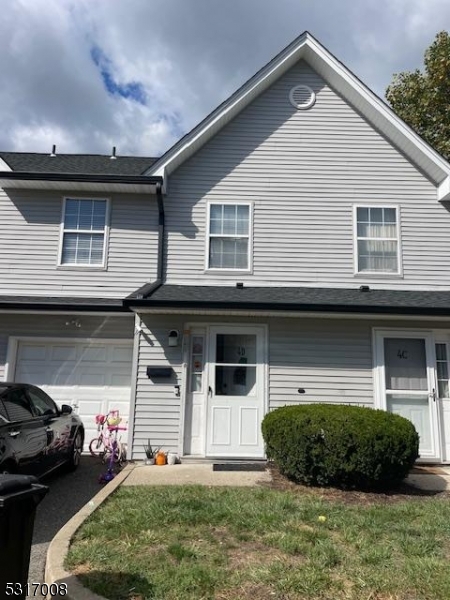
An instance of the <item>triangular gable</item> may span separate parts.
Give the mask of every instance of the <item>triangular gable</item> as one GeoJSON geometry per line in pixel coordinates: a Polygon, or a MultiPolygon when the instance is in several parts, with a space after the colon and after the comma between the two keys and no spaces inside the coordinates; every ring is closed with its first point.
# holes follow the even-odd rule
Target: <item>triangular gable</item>
{"type": "Polygon", "coordinates": [[[450,199],[450,164],[433,149],[392,111],[389,106],[366,86],[308,32],[304,32],[194,128],[173,146],[144,173],[150,176],[161,176],[165,178],[196,152],[241,111],[301,59],[303,59],[395,146],[409,158],[437,187],[437,196],[440,201],[450,199]]]}

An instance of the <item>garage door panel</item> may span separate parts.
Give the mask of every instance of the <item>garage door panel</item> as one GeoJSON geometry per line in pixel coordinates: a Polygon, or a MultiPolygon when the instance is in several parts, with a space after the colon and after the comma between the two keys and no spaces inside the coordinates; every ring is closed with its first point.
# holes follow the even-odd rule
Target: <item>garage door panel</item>
{"type": "Polygon", "coordinates": [[[41,344],[28,344],[25,346],[19,345],[18,356],[18,361],[24,360],[31,361],[35,360],[40,361],[46,358],[46,349],[45,345],[41,344]]]}
{"type": "Polygon", "coordinates": [[[50,360],[56,362],[71,361],[76,362],[78,357],[77,356],[77,349],[66,345],[52,345],[50,348],[50,360]]]}
{"type": "MultiPolygon", "coordinates": [[[[94,416],[100,413],[105,414],[111,410],[119,410],[124,424],[128,422],[132,363],[132,344],[76,342],[72,342],[19,342],[14,380],[41,386],[59,405],[66,404],[72,405],[83,421],[86,430],[85,443],[85,451],[91,439],[98,435],[94,416]]],[[[122,439],[126,440],[127,432],[122,432],[122,439]]]]}
{"type": "Polygon", "coordinates": [[[122,362],[127,364],[131,363],[132,359],[132,348],[127,348],[112,347],[110,350],[110,360],[115,363],[120,363],[122,362]]]}
{"type": "Polygon", "coordinates": [[[87,360],[93,362],[104,362],[108,360],[108,352],[106,347],[88,347],[84,349],[82,357],[83,360],[87,360]]]}

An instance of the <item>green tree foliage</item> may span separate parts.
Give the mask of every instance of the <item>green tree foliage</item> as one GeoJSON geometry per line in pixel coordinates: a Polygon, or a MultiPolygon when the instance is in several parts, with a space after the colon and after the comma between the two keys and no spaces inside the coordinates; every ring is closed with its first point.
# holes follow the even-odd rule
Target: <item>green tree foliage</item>
{"type": "Polygon", "coordinates": [[[386,90],[386,98],[396,113],[434,148],[448,160],[450,159],[450,35],[445,31],[438,33],[434,41],[429,48],[425,51],[423,72],[418,69],[412,72],[402,72],[393,76],[393,80],[386,90]]]}

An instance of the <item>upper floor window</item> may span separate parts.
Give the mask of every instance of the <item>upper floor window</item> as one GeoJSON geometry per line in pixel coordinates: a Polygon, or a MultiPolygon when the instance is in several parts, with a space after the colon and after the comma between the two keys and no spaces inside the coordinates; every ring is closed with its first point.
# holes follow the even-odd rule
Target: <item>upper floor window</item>
{"type": "Polygon", "coordinates": [[[215,269],[249,270],[250,266],[250,204],[222,204],[210,203],[209,208],[208,257],[208,268],[215,269]]]}
{"type": "Polygon", "coordinates": [[[60,252],[60,264],[75,266],[104,266],[107,229],[108,199],[84,199],[66,198],[64,204],[62,228],[62,240],[60,252]]]}
{"type": "Polygon", "coordinates": [[[356,211],[356,260],[358,273],[385,273],[398,274],[400,270],[399,263],[398,207],[386,207],[382,206],[368,207],[357,206],[356,211]]]}

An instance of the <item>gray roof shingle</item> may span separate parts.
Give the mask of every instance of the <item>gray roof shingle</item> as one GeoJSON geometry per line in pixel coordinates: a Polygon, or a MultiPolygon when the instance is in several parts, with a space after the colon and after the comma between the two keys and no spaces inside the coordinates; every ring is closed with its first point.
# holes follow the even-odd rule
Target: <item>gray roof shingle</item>
{"type": "Polygon", "coordinates": [[[69,310],[77,310],[81,311],[88,310],[115,311],[121,311],[125,310],[121,299],[109,298],[71,297],[25,296],[16,296],[0,295],[0,307],[6,309],[21,309],[58,310],[66,311],[69,310]]]}
{"type": "Polygon", "coordinates": [[[129,305],[142,305],[159,307],[200,308],[252,309],[269,310],[352,312],[406,314],[419,314],[450,315],[450,291],[424,291],[378,290],[360,291],[360,289],[289,287],[251,287],[245,286],[241,289],[229,286],[197,286],[163,285],[146,296],[140,289],[124,302],[129,305]]]}
{"type": "Polygon", "coordinates": [[[53,157],[48,154],[32,153],[0,152],[0,157],[14,172],[33,173],[54,173],[96,175],[114,175],[135,176],[142,175],[157,159],[153,157],[118,156],[112,160],[109,155],[79,154],[57,154],[53,157]]]}

